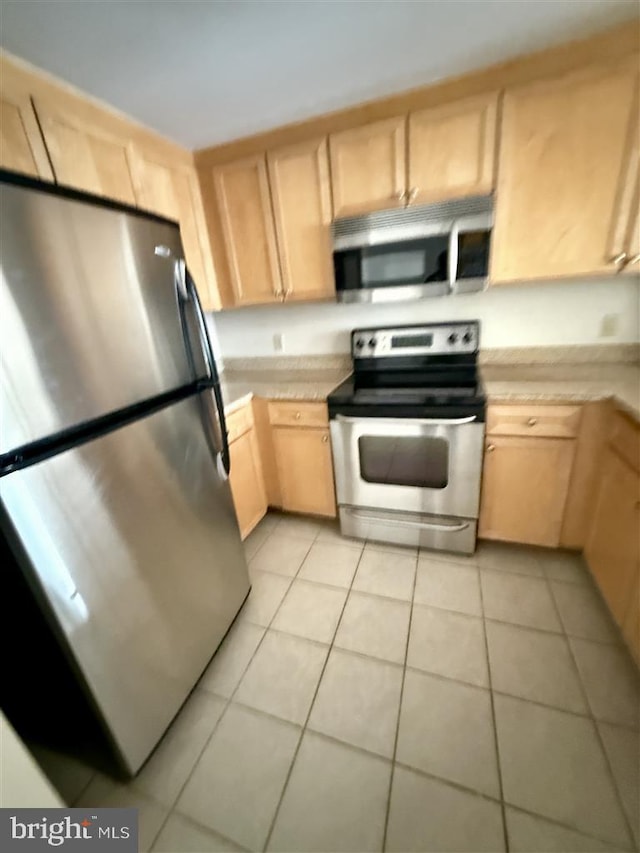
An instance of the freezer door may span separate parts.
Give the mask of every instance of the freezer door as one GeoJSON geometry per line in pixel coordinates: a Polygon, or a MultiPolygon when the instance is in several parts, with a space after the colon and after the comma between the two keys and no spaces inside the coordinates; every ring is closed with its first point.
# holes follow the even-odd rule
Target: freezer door
{"type": "Polygon", "coordinates": [[[227,631],[249,591],[248,573],[226,475],[214,459],[202,424],[200,398],[194,396],[112,433],[0,479],[0,498],[22,552],[21,565],[40,597],[46,600],[63,639],[83,676],[127,768],[133,773],[141,766],[184,701],[227,631]]]}
{"type": "MultiPolygon", "coordinates": [[[[183,255],[178,225],[46,192],[36,188],[0,183],[0,409],[4,418],[0,435],[0,454],[67,428],[181,386],[206,372],[197,342],[192,348],[196,355],[195,364],[190,366],[180,316],[175,264],[183,255]]],[[[198,342],[191,305],[187,304],[187,329],[198,342]]]]}

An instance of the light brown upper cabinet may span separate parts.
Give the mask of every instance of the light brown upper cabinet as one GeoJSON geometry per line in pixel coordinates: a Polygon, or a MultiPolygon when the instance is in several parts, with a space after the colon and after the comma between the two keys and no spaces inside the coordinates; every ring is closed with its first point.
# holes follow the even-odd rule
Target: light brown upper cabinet
{"type": "Polygon", "coordinates": [[[625,242],[631,238],[633,201],[638,196],[633,184],[637,182],[638,73],[636,61],[613,66],[601,66],[505,92],[491,276],[494,283],[526,279],[547,278],[612,272],[627,262],[625,242]]]}
{"type": "Polygon", "coordinates": [[[406,119],[404,115],[333,134],[329,138],[334,214],[337,218],[374,210],[405,206],[405,137],[406,119]]]}
{"type": "Polygon", "coordinates": [[[440,106],[411,113],[408,120],[408,159],[407,200],[409,204],[420,204],[438,200],[473,195],[488,194],[493,190],[496,159],[496,136],[498,105],[498,97],[496,92],[440,106]]]}
{"type": "Polygon", "coordinates": [[[331,298],[335,293],[330,232],[332,213],[327,141],[323,138],[271,151],[267,155],[269,177],[284,296],[288,300],[297,300],[331,298]]]}
{"type": "Polygon", "coordinates": [[[40,99],[35,99],[34,104],[55,174],[57,182],[132,205],[136,203],[135,191],[129,158],[129,140],[112,133],[106,128],[84,118],[80,112],[76,113],[40,99]]]}
{"type": "Polygon", "coordinates": [[[197,179],[193,167],[186,163],[170,162],[160,154],[134,146],[130,152],[136,199],[140,207],[179,222],[182,241],[189,270],[196,284],[205,309],[217,308],[215,274],[213,268],[197,179]]]}
{"type": "Polygon", "coordinates": [[[3,84],[0,96],[0,167],[48,180],[54,180],[45,147],[30,98],[26,95],[8,91],[3,84]]]}
{"type": "Polygon", "coordinates": [[[236,305],[264,303],[280,301],[283,293],[278,262],[277,249],[265,157],[261,154],[213,168],[214,187],[229,266],[232,287],[236,305]]]}

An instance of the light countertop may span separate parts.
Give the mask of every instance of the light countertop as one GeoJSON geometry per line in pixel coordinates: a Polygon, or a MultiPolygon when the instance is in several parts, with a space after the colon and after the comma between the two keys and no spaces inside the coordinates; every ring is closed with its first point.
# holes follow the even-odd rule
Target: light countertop
{"type": "Polygon", "coordinates": [[[250,400],[253,395],[269,399],[279,400],[324,401],[332,390],[349,375],[351,369],[331,370],[297,369],[298,370],[248,371],[225,371],[221,377],[221,384],[226,413],[230,413],[250,400]]]}
{"type": "MultiPolygon", "coordinates": [[[[640,365],[627,363],[619,364],[597,363],[593,364],[578,364],[538,365],[512,364],[506,365],[486,364],[481,367],[481,373],[485,386],[489,403],[578,403],[613,398],[616,404],[640,421],[640,365]]],[[[295,369],[225,371],[222,375],[222,389],[226,412],[229,413],[245,404],[254,395],[269,399],[318,401],[326,400],[327,396],[351,371],[343,368],[339,370],[295,369]]]]}
{"type": "Polygon", "coordinates": [[[603,400],[613,398],[616,404],[640,421],[640,366],[636,364],[616,364],[506,365],[485,365],[480,369],[489,402],[556,403],[574,403],[603,400]]]}

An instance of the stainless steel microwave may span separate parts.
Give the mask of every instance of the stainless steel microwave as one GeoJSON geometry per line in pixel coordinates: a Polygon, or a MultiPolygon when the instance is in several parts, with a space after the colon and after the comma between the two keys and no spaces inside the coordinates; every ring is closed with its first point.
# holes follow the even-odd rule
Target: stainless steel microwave
{"type": "Polygon", "coordinates": [[[359,217],[337,220],[333,224],[333,255],[337,297],[341,302],[377,302],[406,300],[483,290],[487,284],[493,215],[493,201],[491,196],[479,196],[436,204],[377,212],[359,217]]]}

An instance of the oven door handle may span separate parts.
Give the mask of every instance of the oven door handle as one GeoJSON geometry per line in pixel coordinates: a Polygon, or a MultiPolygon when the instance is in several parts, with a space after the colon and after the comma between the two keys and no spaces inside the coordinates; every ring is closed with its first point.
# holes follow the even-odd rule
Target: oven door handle
{"type": "Polygon", "coordinates": [[[365,521],[369,521],[381,523],[390,522],[394,525],[415,528],[427,528],[449,532],[459,532],[466,529],[470,526],[470,522],[463,522],[450,525],[448,524],[420,521],[407,520],[399,518],[391,520],[390,518],[382,518],[378,515],[368,513],[347,508],[347,512],[354,517],[365,521]]]}
{"type": "Polygon", "coordinates": [[[478,416],[474,415],[462,418],[450,419],[386,418],[371,418],[365,417],[361,418],[347,417],[339,414],[335,416],[335,420],[341,423],[362,425],[369,421],[377,423],[382,423],[392,425],[408,425],[418,424],[430,426],[459,426],[474,423],[478,416]]]}

